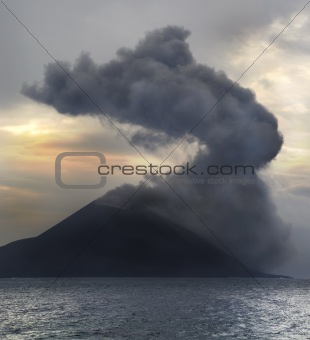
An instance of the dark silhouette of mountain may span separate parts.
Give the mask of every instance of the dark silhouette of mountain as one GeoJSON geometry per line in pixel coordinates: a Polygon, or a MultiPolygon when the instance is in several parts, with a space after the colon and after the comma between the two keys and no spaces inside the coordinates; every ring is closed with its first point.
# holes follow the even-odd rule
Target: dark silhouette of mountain
{"type": "MultiPolygon", "coordinates": [[[[61,275],[69,277],[96,276],[131,276],[154,277],[223,277],[236,276],[245,277],[249,275],[235,260],[218,248],[192,232],[154,213],[129,210],[122,210],[118,213],[116,208],[91,203],[47,231],[36,237],[16,241],[0,248],[0,277],[48,277],[61,275]],[[116,212],[110,223],[106,224],[116,212]]],[[[255,276],[275,277],[276,276],[252,271],[255,276]]]]}

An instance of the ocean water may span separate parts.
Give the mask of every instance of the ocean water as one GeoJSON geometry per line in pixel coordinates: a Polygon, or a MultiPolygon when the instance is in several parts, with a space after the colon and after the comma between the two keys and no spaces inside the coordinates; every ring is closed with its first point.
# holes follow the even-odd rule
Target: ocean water
{"type": "Polygon", "coordinates": [[[1,301],[0,322],[0,339],[170,339],[305,339],[310,338],[310,280],[276,279],[257,279],[266,289],[262,290],[252,279],[230,279],[134,278],[60,278],[49,290],[45,289],[53,280],[52,279],[0,279],[0,297],[1,301]]]}

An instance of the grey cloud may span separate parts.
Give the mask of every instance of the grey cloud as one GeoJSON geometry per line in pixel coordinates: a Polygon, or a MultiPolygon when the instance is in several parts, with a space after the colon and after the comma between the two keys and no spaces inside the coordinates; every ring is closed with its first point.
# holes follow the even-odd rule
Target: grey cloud
{"type": "MultiPolygon", "coordinates": [[[[147,34],[145,39],[141,40],[134,50],[119,49],[118,58],[102,65],[98,65],[86,54],[82,54],[73,67],[63,62],[65,68],[69,69],[74,79],[88,92],[98,105],[114,119],[120,122],[139,125],[155,133],[163,132],[171,138],[181,138],[194,125],[225,92],[233,84],[223,72],[217,72],[211,68],[195,62],[186,42],[189,32],[183,28],[170,26],[147,34]]],[[[204,125],[205,129],[195,129],[192,134],[208,145],[210,152],[223,154],[227,161],[237,160],[243,163],[250,163],[260,167],[275,157],[282,145],[282,138],[277,129],[277,122],[273,115],[255,101],[255,95],[249,90],[236,85],[210,114],[204,125]]],[[[37,101],[52,105],[61,113],[67,113],[73,115],[99,113],[88,99],[57,65],[49,64],[46,68],[43,86],[33,85],[25,85],[22,90],[24,94],[37,101]]],[[[137,136],[132,136],[135,141],[150,147],[148,140],[149,132],[145,132],[145,138],[141,138],[144,132],[140,131],[137,136]]]]}
{"type": "MultiPolygon", "coordinates": [[[[208,60],[220,67],[227,64],[227,56],[239,49],[246,35],[259,31],[276,20],[281,20],[286,24],[292,14],[297,12],[304,5],[304,1],[274,0],[247,1],[243,0],[226,1],[208,0],[196,0],[193,4],[184,0],[178,0],[178,9],[175,8],[175,1],[170,0],[151,2],[136,0],[118,3],[111,1],[105,2],[94,0],[91,6],[80,0],[68,1],[62,5],[61,14],[57,3],[32,1],[31,4],[15,0],[10,0],[10,6],[13,11],[42,43],[58,58],[72,59],[82,46],[87,50],[91,50],[95,59],[110,58],[120,41],[125,41],[131,44],[135,36],[140,32],[153,27],[160,27],[172,22],[189,27],[196,34],[191,39],[191,43],[199,60],[208,60]],[[76,14],[68,26],[68,19],[71,15],[73,6],[76,14]],[[57,16],[57,23],[50,20],[57,16]],[[113,32],[113,39],[111,39],[110,33],[113,32]]],[[[31,82],[39,77],[39,73],[43,64],[49,60],[47,55],[28,37],[26,33],[4,9],[1,13],[0,29],[5,33],[0,36],[1,50],[1,77],[2,81],[0,94],[1,102],[1,107],[8,105],[15,105],[17,101],[22,101],[23,97],[18,95],[20,84],[25,80],[31,82]]]]}
{"type": "MultiPolygon", "coordinates": [[[[220,245],[209,232],[210,228],[236,256],[248,266],[260,269],[270,270],[283,263],[293,255],[295,251],[290,241],[290,225],[282,221],[271,199],[268,187],[256,174],[244,176],[236,175],[225,179],[235,181],[234,183],[218,184],[219,185],[208,184],[207,180],[215,180],[226,178],[220,176],[211,176],[205,175],[179,176],[166,176],[165,180],[180,194],[200,218],[205,221],[205,225],[201,224],[184,204],[160,178],[152,178],[150,187],[145,185],[132,197],[137,189],[135,185],[124,185],[108,192],[97,203],[120,207],[130,198],[126,206],[130,209],[148,209],[156,212],[184,226],[191,228],[219,246],[220,245]],[[205,184],[186,184],[183,180],[188,181],[193,180],[197,182],[203,178],[205,184]],[[252,183],[244,185],[237,182],[246,179],[252,183]]],[[[199,170],[208,164],[216,164],[209,155],[204,152],[199,152],[193,162],[199,170]]]]}
{"type": "Polygon", "coordinates": [[[310,198],[310,188],[309,186],[306,186],[302,187],[294,187],[287,191],[295,195],[299,196],[303,196],[309,198],[310,198]]]}
{"type": "MultiPolygon", "coordinates": [[[[181,27],[169,26],[148,33],[134,49],[120,49],[115,59],[105,64],[97,65],[88,54],[82,54],[72,67],[67,63],[63,64],[70,72],[75,80],[79,83],[113,120],[142,127],[132,137],[133,142],[153,150],[158,145],[177,140],[189,132],[191,128],[223,95],[234,83],[223,73],[196,62],[186,42],[189,32],[181,27]],[[161,138],[154,142],[156,136],[161,138]]],[[[176,188],[196,210],[213,225],[228,245],[250,265],[260,268],[270,267],[283,261],[289,252],[289,229],[277,215],[265,184],[254,174],[251,178],[254,184],[243,186],[232,184],[220,186],[202,185],[181,185],[176,188]]],[[[209,164],[226,165],[253,165],[256,169],[266,166],[278,153],[282,145],[282,137],[278,130],[277,120],[267,109],[257,102],[252,91],[236,85],[195,130],[192,134],[202,147],[193,161],[202,166],[209,164]]],[[[32,99],[53,106],[61,113],[75,115],[100,114],[71,80],[54,63],[46,66],[44,82],[41,86],[37,84],[24,86],[22,92],[32,99]]],[[[184,208],[178,198],[167,194],[166,184],[158,180],[153,180],[151,185],[145,187],[130,201],[131,208],[153,209],[191,227],[191,223],[184,216],[184,208]]],[[[125,198],[137,188],[126,185],[108,192],[103,199],[104,202],[120,206],[125,198]]],[[[175,178],[170,176],[169,181],[173,182],[175,178]]],[[[209,176],[201,175],[206,181],[209,176]]]]}
{"type": "MultiPolygon", "coordinates": [[[[277,44],[277,47],[287,52],[291,53],[295,55],[304,56],[308,56],[310,52],[310,48],[309,45],[310,41],[308,37],[306,35],[306,38],[292,39],[284,39],[277,44]]],[[[308,25],[308,27],[303,31],[305,32],[309,32],[310,25],[308,25]]]]}

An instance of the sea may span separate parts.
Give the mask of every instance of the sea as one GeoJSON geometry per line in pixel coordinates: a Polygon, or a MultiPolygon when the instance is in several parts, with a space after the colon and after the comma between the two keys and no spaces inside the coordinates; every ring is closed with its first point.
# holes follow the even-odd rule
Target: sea
{"type": "Polygon", "coordinates": [[[55,283],[53,278],[13,278],[0,280],[0,339],[169,339],[281,339],[310,339],[310,280],[288,279],[256,279],[257,283],[251,278],[74,278],[60,278],[55,283]]]}

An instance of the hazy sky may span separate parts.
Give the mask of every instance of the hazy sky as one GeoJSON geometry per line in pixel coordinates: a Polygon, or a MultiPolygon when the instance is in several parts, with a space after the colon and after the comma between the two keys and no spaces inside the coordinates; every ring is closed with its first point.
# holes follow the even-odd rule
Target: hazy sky
{"type": "MultiPolygon", "coordinates": [[[[108,163],[136,164],[141,160],[136,151],[108,124],[102,125],[96,116],[73,116],[59,114],[53,107],[38,103],[21,94],[23,84],[41,83],[44,76],[44,66],[52,61],[46,53],[29,35],[1,3],[0,10],[0,54],[0,122],[2,150],[1,165],[1,219],[0,238],[1,244],[20,238],[32,236],[40,233],[117,185],[138,181],[136,177],[116,176],[108,179],[106,187],[99,190],[68,190],[57,187],[54,178],[54,162],[57,155],[65,151],[98,151],[104,153],[108,163]]],[[[145,36],[145,32],[169,25],[182,26],[192,32],[187,41],[196,61],[223,71],[233,80],[239,77],[268,44],[304,5],[305,1],[276,0],[272,1],[221,0],[207,1],[133,1],[56,1],[52,2],[32,1],[6,1],[8,6],[50,52],[58,60],[74,63],[82,52],[89,52],[92,59],[101,64],[115,58],[116,51],[121,47],[133,48],[145,36]]],[[[282,219],[292,225],[292,240],[299,251],[288,263],[276,271],[310,278],[310,253],[307,249],[310,241],[310,182],[310,123],[308,90],[310,86],[309,35],[310,23],[308,6],[296,19],[276,42],[255,64],[240,81],[241,86],[251,88],[255,93],[258,101],[276,116],[285,140],[280,153],[260,175],[268,184],[274,202],[282,219]]],[[[91,166],[79,159],[68,168],[69,174],[76,182],[83,175],[85,181],[97,181],[91,166]]],[[[167,153],[165,146],[154,150],[144,149],[146,155],[155,162],[161,161],[167,153]]],[[[173,161],[183,161],[185,155],[190,155],[193,151],[184,144],[173,156],[173,161]]],[[[136,128],[122,123],[121,129],[130,136],[136,128]]]]}

